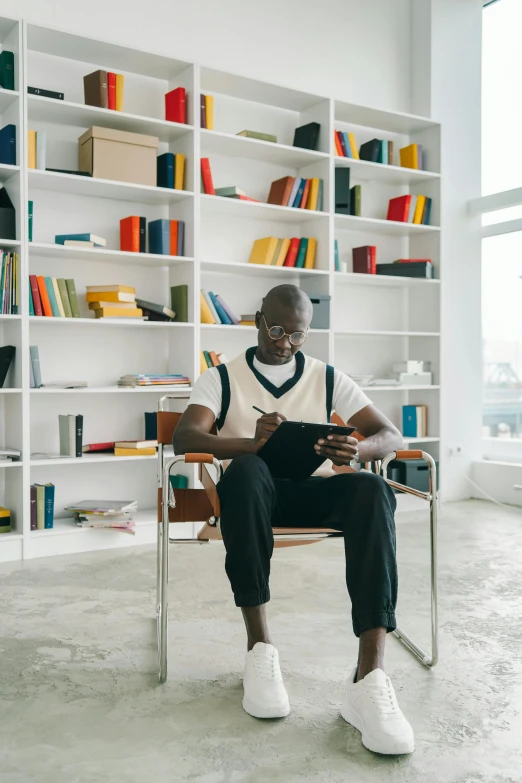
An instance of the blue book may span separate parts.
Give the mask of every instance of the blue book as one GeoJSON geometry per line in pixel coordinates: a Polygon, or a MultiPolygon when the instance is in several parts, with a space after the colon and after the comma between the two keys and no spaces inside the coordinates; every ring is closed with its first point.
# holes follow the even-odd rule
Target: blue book
{"type": "Polygon", "coordinates": [[[170,255],[170,220],[166,219],[157,219],[157,220],[149,222],[148,226],[149,242],[149,252],[155,254],[170,255]]]}
{"type": "Polygon", "coordinates": [[[423,224],[426,225],[430,225],[431,210],[432,204],[432,198],[427,197],[426,200],[425,210],[425,214],[423,224]]]}
{"type": "Polygon", "coordinates": [[[44,521],[44,529],[52,529],[54,521],[54,506],[55,486],[52,484],[46,484],[45,487],[44,514],[45,512],[44,521]]]}
{"type": "Polygon", "coordinates": [[[55,235],[55,244],[64,244],[66,240],[81,241],[86,241],[93,242],[95,246],[104,247],[106,244],[106,240],[96,235],[89,233],[82,233],[76,234],[55,235]]]}
{"type": "Polygon", "coordinates": [[[353,158],[353,156],[347,132],[342,132],[346,147],[348,155],[349,158],[353,158]]]}
{"type": "Polygon", "coordinates": [[[216,296],[213,292],[209,291],[209,295],[221,321],[225,325],[232,325],[232,320],[228,315],[219,302],[216,296]]]}
{"type": "Polygon", "coordinates": [[[178,222],[177,249],[177,256],[184,256],[184,248],[185,242],[184,244],[185,234],[185,222],[180,220],[178,222]]]}
{"type": "Polygon", "coordinates": [[[403,408],[403,437],[413,438],[417,437],[417,407],[414,405],[405,405],[403,408]]]}
{"type": "Polygon", "coordinates": [[[31,287],[29,285],[29,315],[35,315],[34,308],[32,293],[31,287]]]}
{"type": "Polygon", "coordinates": [[[334,259],[335,271],[340,271],[340,265],[339,252],[338,241],[336,238],[334,241],[334,259]]]}
{"type": "Polygon", "coordinates": [[[12,165],[16,165],[16,126],[13,124],[9,124],[0,129],[0,163],[12,165]]]}
{"type": "Polygon", "coordinates": [[[377,162],[387,165],[389,161],[388,160],[388,142],[384,140],[381,140],[380,145],[377,162]]]}
{"type": "Polygon", "coordinates": [[[167,152],[157,157],[157,187],[174,188],[174,154],[170,152],[167,152]]]}
{"type": "Polygon", "coordinates": [[[321,177],[321,179],[319,179],[318,198],[317,205],[317,211],[323,211],[324,201],[324,181],[321,177]]]}
{"type": "Polygon", "coordinates": [[[293,206],[294,208],[298,208],[301,202],[306,182],[306,178],[301,178],[293,204],[289,204],[289,206],[293,206]]]}
{"type": "Polygon", "coordinates": [[[301,238],[299,248],[295,265],[295,268],[303,268],[305,262],[308,245],[308,238],[301,238]]]}
{"type": "Polygon", "coordinates": [[[60,313],[57,302],[51,277],[46,276],[44,279],[45,283],[51,306],[52,312],[54,317],[60,317],[60,313]]]}

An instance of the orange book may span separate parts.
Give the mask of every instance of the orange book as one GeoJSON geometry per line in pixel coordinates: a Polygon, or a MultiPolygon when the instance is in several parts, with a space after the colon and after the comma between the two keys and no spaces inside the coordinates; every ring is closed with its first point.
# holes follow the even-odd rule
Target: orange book
{"type": "Polygon", "coordinates": [[[306,206],[310,188],[311,180],[312,179],[306,179],[305,185],[302,198],[298,208],[300,208],[304,209],[306,206]]]}
{"type": "Polygon", "coordinates": [[[177,256],[178,234],[178,220],[170,220],[170,256],[177,256]]]}
{"type": "Polygon", "coordinates": [[[218,358],[216,353],[213,351],[209,351],[208,353],[214,367],[219,366],[220,362],[218,358]]]}
{"type": "Polygon", "coordinates": [[[336,131],[334,131],[334,138],[336,153],[339,156],[345,157],[336,131]]]}
{"type": "Polygon", "coordinates": [[[140,216],[130,216],[120,220],[120,250],[130,252],[140,252],[140,216]]]}
{"type": "Polygon", "coordinates": [[[52,317],[53,313],[48,294],[46,286],[44,276],[37,276],[38,290],[39,290],[42,307],[44,316],[52,317]]]}

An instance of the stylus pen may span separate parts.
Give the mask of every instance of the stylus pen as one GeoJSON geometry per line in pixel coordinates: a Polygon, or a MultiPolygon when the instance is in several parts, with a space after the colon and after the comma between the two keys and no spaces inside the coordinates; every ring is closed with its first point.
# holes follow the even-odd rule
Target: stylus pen
{"type": "Polygon", "coordinates": [[[263,415],[266,415],[266,413],[262,410],[256,406],[254,404],[253,409],[254,409],[259,412],[263,415]]]}

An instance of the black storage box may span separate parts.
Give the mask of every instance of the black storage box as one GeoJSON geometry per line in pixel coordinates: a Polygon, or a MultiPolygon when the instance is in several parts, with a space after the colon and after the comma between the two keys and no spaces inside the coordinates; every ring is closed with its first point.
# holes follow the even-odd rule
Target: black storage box
{"type": "MultiPolygon", "coordinates": [[[[417,460],[393,460],[388,467],[388,478],[404,485],[423,492],[429,491],[429,481],[428,464],[422,459],[417,460]]],[[[439,469],[438,461],[436,461],[437,475],[437,490],[439,486],[439,469]]]]}

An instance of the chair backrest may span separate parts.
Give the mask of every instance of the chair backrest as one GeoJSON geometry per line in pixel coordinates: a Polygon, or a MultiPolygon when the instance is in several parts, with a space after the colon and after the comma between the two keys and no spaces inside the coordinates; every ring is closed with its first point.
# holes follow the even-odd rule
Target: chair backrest
{"type": "MultiPolygon", "coordinates": [[[[157,436],[158,444],[163,445],[172,445],[173,436],[181,418],[182,413],[166,411],[157,411],[157,436]]],[[[217,429],[215,423],[210,430],[211,434],[217,435],[217,429]]]]}

